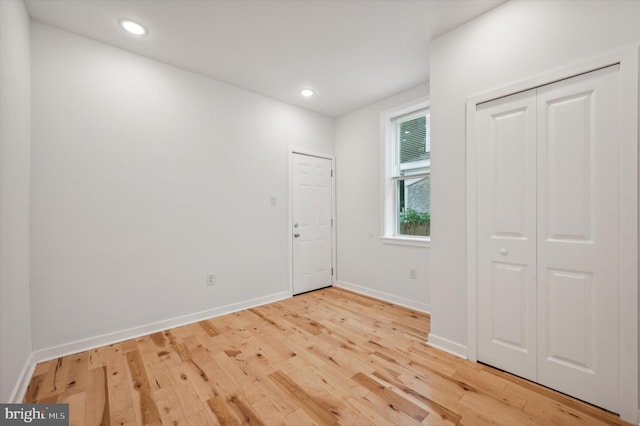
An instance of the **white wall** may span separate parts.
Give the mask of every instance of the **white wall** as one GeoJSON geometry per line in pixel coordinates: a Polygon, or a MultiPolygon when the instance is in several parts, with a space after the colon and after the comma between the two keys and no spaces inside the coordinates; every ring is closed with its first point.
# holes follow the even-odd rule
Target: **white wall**
{"type": "Polygon", "coordinates": [[[29,289],[29,210],[31,91],[29,18],[22,0],[1,0],[0,5],[0,401],[9,402],[15,387],[31,353],[31,331],[29,289]]]}
{"type": "Polygon", "coordinates": [[[434,159],[432,191],[433,244],[432,249],[432,334],[453,349],[465,350],[467,341],[466,220],[465,102],[469,97],[583,61],[624,47],[637,46],[640,41],[640,1],[519,1],[509,2],[466,24],[434,40],[431,50],[432,153],[434,159]]]}
{"type": "Polygon", "coordinates": [[[333,154],[333,122],[328,118],[38,23],[32,25],[33,67],[32,290],[33,342],[37,350],[253,299],[288,292],[288,145],[333,154]],[[206,273],[217,273],[217,285],[206,288],[206,273]],[[270,196],[277,196],[277,206],[270,206],[270,196]]]}
{"type": "Polygon", "coordinates": [[[337,119],[335,130],[337,205],[337,273],[338,285],[421,310],[429,310],[430,249],[386,244],[381,242],[382,188],[383,172],[380,156],[381,131],[380,116],[381,112],[397,107],[428,95],[428,84],[423,84],[337,119]],[[408,274],[412,268],[417,268],[417,279],[411,279],[408,274]]]}

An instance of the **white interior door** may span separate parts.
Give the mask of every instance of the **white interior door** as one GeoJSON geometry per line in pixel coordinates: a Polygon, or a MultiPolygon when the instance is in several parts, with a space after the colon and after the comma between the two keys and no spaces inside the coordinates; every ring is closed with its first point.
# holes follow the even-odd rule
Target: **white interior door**
{"type": "Polygon", "coordinates": [[[539,382],[615,412],[619,411],[619,252],[619,161],[620,137],[619,66],[613,66],[550,85],[538,88],[538,296],[539,354],[538,376],[539,382]]]}
{"type": "Polygon", "coordinates": [[[613,66],[477,106],[477,135],[478,139],[477,262],[478,360],[506,370],[615,412],[619,411],[619,245],[620,183],[619,175],[620,137],[619,66],[613,66]]]}
{"type": "Polygon", "coordinates": [[[293,232],[293,251],[293,293],[298,294],[332,285],[332,163],[330,159],[294,153],[292,157],[292,176],[293,192],[292,196],[293,232]]]}
{"type": "Polygon", "coordinates": [[[478,231],[478,334],[478,359],[495,366],[531,380],[537,380],[536,317],[536,112],[535,89],[478,106],[478,201],[477,205],[478,231]]]}

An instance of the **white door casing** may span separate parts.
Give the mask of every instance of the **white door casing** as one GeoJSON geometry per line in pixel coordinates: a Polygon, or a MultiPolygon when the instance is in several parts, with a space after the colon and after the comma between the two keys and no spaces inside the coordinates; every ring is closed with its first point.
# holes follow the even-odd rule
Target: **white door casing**
{"type": "Polygon", "coordinates": [[[479,360],[616,412],[620,410],[619,346],[620,316],[619,304],[620,190],[620,77],[617,65],[479,105],[476,111],[477,151],[477,355],[479,360]]]}
{"type": "Polygon", "coordinates": [[[297,153],[293,153],[291,161],[292,167],[292,258],[293,294],[298,294],[332,285],[332,197],[332,190],[333,184],[331,159],[297,153]]]}

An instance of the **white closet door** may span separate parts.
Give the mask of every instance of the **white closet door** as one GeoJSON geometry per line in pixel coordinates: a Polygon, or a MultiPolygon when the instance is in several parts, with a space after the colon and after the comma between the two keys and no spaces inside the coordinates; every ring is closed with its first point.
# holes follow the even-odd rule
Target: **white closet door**
{"type": "Polygon", "coordinates": [[[620,176],[620,109],[619,66],[612,66],[480,105],[477,109],[478,170],[477,195],[477,256],[478,360],[615,412],[619,412],[619,346],[620,176]]]}
{"type": "Polygon", "coordinates": [[[540,383],[615,412],[619,411],[619,323],[619,161],[620,137],[619,66],[613,66],[538,88],[538,255],[538,379],[540,383]]]}
{"type": "Polygon", "coordinates": [[[535,89],[483,104],[477,107],[478,169],[477,195],[478,241],[477,277],[478,289],[478,343],[477,352],[479,360],[531,380],[536,380],[536,218],[536,106],[535,89]]]}

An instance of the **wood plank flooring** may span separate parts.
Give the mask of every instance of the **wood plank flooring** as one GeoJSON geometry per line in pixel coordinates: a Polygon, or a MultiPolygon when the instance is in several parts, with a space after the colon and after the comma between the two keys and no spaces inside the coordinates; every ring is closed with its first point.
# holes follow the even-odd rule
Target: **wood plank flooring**
{"type": "Polygon", "coordinates": [[[488,367],[463,360],[426,346],[430,316],[335,288],[329,288],[283,301],[208,320],[38,364],[24,398],[29,403],[70,403],[70,425],[337,425],[625,425],[616,416],[560,394],[488,367]]]}

